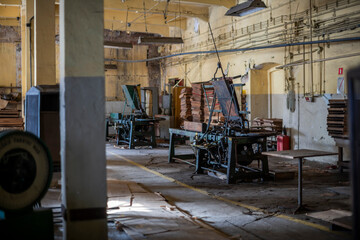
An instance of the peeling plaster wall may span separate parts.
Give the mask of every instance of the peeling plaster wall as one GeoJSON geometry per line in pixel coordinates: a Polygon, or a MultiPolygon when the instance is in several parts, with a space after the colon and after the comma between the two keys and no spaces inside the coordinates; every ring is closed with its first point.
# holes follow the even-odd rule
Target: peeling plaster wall
{"type": "MultiPolygon", "coordinates": [[[[109,64],[116,65],[116,69],[105,69],[105,91],[106,101],[124,101],[124,98],[121,86],[125,84],[135,85],[139,84],[143,87],[150,86],[149,80],[149,76],[152,76],[152,79],[158,79],[156,76],[156,65],[154,70],[153,66],[151,72],[148,71],[149,67],[146,63],[122,63],[114,61],[106,61],[105,64],[109,64]]],[[[125,59],[131,60],[142,59],[146,59],[147,57],[148,46],[144,45],[134,45],[132,49],[116,49],[104,48],[104,59],[125,59]]],[[[139,36],[161,36],[157,34],[147,33],[142,33],[138,32],[129,34],[123,31],[113,31],[105,28],[104,33],[104,41],[116,42],[137,43],[139,36]]],[[[59,45],[57,39],[56,50],[56,80],[59,84],[59,45]]],[[[152,52],[153,56],[157,51],[157,46],[155,51],[152,52]]],[[[160,72],[160,68],[158,65],[158,72],[160,72]]]]}
{"type": "MultiPolygon", "coordinates": [[[[360,57],[356,56],[313,64],[313,90],[316,97],[314,102],[306,102],[303,96],[304,91],[309,94],[311,87],[310,64],[305,65],[305,87],[303,83],[303,65],[296,66],[291,69],[281,70],[272,69],[261,70],[262,74],[256,77],[250,78],[245,89],[248,93],[257,95],[256,99],[263,99],[263,106],[254,103],[254,96],[248,96],[252,120],[257,115],[264,117],[282,118],[290,136],[292,149],[303,148],[317,149],[336,152],[337,148],[333,139],[329,137],[326,129],[327,101],[321,94],[336,94],[337,81],[339,68],[344,68],[344,78],[349,69],[360,64],[360,57]],[[295,92],[295,111],[291,112],[287,107],[286,101],[288,90],[293,88],[295,92]],[[264,95],[271,93],[271,99],[258,93],[257,85],[263,85],[263,90],[269,89],[264,95]],[[287,79],[294,78],[293,85],[287,79]]],[[[308,36],[304,41],[310,41],[307,17],[309,13],[309,1],[284,1],[267,0],[267,4],[272,7],[262,11],[242,18],[223,16],[228,9],[221,7],[210,7],[210,21],[218,49],[231,49],[276,44],[292,41],[292,36],[304,35],[308,36]],[[300,23],[305,25],[299,32],[295,31],[294,25],[288,24],[293,18],[302,16],[300,23]],[[287,35],[282,34],[287,31],[287,35]]],[[[329,20],[323,31],[326,35],[313,36],[313,40],[342,38],[360,36],[360,29],[356,27],[349,28],[353,21],[358,22],[360,6],[359,1],[339,1],[338,7],[333,0],[320,1],[313,1],[313,20],[322,21],[329,20]],[[335,28],[341,28],[336,33],[335,28]]],[[[301,47],[281,48],[220,54],[222,65],[226,69],[229,63],[229,76],[245,74],[248,68],[265,63],[273,63],[278,66],[292,62],[303,60],[303,53],[305,49],[305,60],[310,60],[310,46],[301,47]]],[[[177,77],[186,79],[186,86],[192,82],[207,81],[213,77],[218,61],[215,54],[209,55],[196,55],[166,60],[166,78],[177,77]]],[[[167,47],[166,54],[172,54],[181,52],[215,50],[206,22],[189,18],[187,25],[187,29],[183,35],[185,43],[181,46],[175,46],[167,47]],[[198,32],[194,31],[197,24],[198,32]]],[[[355,53],[360,53],[360,41],[351,42],[313,45],[313,59],[315,60],[355,53]]],[[[332,163],[336,162],[336,157],[322,157],[315,160],[332,163]]]]}
{"type": "Polygon", "coordinates": [[[16,86],[17,83],[16,78],[17,80],[16,59],[16,44],[14,43],[0,43],[0,86],[16,86]]]}
{"type": "MultiPolygon", "coordinates": [[[[124,97],[122,91],[121,85],[127,84],[134,85],[140,84],[142,87],[149,86],[149,80],[148,71],[146,63],[127,63],[113,62],[117,67],[117,69],[112,69],[106,70],[105,74],[106,98],[107,101],[123,101],[124,97]]],[[[130,59],[145,59],[147,56],[147,46],[134,46],[134,49],[105,49],[105,58],[130,59]]]]}

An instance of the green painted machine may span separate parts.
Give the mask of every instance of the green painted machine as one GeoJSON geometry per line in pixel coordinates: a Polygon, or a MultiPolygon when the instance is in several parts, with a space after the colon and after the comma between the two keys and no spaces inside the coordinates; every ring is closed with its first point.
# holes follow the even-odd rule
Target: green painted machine
{"type": "Polygon", "coordinates": [[[127,144],[131,150],[138,146],[150,146],[154,149],[156,147],[155,130],[155,124],[163,119],[159,118],[152,118],[147,115],[141,104],[138,89],[139,85],[122,85],[122,89],[126,100],[122,114],[111,114],[109,119],[107,120],[107,124],[106,128],[107,130],[109,125],[114,125],[116,132],[116,141],[118,145],[123,144],[127,144]],[[131,107],[131,114],[125,114],[125,110],[126,106],[131,107]]]}

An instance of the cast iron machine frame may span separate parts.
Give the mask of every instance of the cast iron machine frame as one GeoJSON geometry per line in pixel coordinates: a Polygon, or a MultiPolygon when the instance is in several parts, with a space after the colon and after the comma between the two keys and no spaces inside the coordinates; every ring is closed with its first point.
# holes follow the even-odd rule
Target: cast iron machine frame
{"type": "Polygon", "coordinates": [[[211,82],[215,91],[214,98],[210,110],[210,116],[205,133],[178,129],[169,129],[170,136],[169,157],[168,162],[172,163],[178,160],[191,164],[187,159],[193,159],[195,153],[195,173],[200,174],[204,173],[204,170],[220,173],[224,173],[224,168],[227,178],[227,184],[236,183],[237,180],[241,180],[257,178],[265,179],[269,175],[268,158],[261,153],[266,150],[266,141],[267,137],[277,134],[272,132],[249,131],[248,120],[244,116],[250,112],[244,111],[240,111],[235,92],[235,86],[241,87],[245,84],[232,84],[232,78],[226,78],[225,80],[221,79],[213,79],[211,82]],[[175,146],[174,144],[175,136],[180,136],[189,137],[194,154],[179,155],[175,155],[175,146]],[[217,100],[219,101],[223,115],[225,116],[225,122],[221,125],[211,127],[211,117],[214,111],[214,107],[217,100]],[[248,166],[255,160],[261,161],[261,167],[256,168],[248,166]]]}
{"type": "Polygon", "coordinates": [[[118,146],[122,143],[129,145],[129,149],[133,149],[137,146],[151,146],[152,148],[156,148],[155,124],[163,119],[155,118],[151,118],[147,115],[142,106],[137,88],[139,86],[133,85],[122,85],[122,89],[126,100],[124,106],[123,112],[118,119],[110,119],[106,124],[113,124],[116,130],[116,142],[118,146]],[[125,110],[126,106],[130,107],[132,112],[129,114],[125,114],[125,110]]]}

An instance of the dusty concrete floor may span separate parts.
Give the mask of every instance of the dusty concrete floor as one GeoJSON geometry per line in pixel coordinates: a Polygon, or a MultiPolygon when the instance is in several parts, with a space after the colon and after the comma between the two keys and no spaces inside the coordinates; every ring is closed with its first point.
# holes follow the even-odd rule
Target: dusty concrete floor
{"type": "MultiPolygon", "coordinates": [[[[145,188],[153,192],[160,192],[170,202],[193,216],[202,220],[233,238],[246,239],[303,239],[307,238],[328,239],[350,239],[350,234],[346,232],[337,232],[329,230],[325,223],[311,218],[304,214],[291,215],[297,204],[297,178],[290,180],[258,182],[242,182],[232,185],[227,185],[224,180],[204,175],[194,175],[194,167],[184,163],[167,164],[168,148],[147,149],[143,148],[132,150],[115,147],[111,144],[107,144],[107,158],[108,178],[131,181],[141,184],[145,188]]],[[[304,168],[304,183],[303,200],[310,212],[332,209],[341,209],[350,210],[349,187],[348,174],[339,174],[337,170],[332,170],[330,166],[309,161],[305,161],[304,168]]],[[[297,162],[278,159],[269,159],[270,169],[275,169],[297,170],[297,162]]],[[[180,148],[180,152],[192,152],[189,148],[184,146],[180,148]]]]}

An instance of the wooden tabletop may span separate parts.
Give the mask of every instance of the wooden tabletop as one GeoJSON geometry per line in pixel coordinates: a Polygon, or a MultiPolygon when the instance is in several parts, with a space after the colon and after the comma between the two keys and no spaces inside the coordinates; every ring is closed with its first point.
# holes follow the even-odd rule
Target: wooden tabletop
{"type": "Polygon", "coordinates": [[[316,150],[304,149],[300,149],[296,150],[291,150],[279,151],[263,152],[262,154],[264,155],[283,158],[289,159],[292,159],[308,157],[317,157],[321,156],[338,155],[338,153],[321,151],[316,150]]]}

